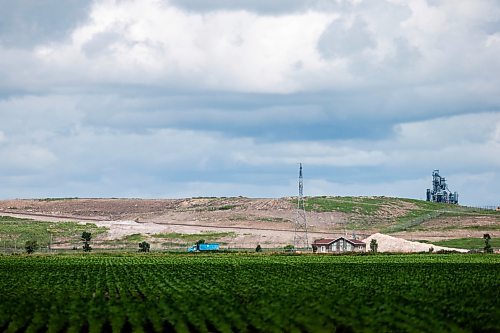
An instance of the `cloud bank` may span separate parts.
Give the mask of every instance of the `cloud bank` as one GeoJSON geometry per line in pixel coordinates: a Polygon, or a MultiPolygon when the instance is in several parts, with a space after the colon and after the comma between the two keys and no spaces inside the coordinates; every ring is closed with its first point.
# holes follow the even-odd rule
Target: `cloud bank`
{"type": "Polygon", "coordinates": [[[208,195],[284,196],[296,194],[297,162],[305,163],[306,194],[357,195],[395,195],[423,199],[433,169],[439,168],[466,205],[497,205],[500,201],[500,7],[497,1],[341,1],[214,1],[106,0],[89,2],[73,0],[62,3],[55,1],[25,1],[2,7],[0,37],[0,197],[93,196],[174,197],[208,195]]]}

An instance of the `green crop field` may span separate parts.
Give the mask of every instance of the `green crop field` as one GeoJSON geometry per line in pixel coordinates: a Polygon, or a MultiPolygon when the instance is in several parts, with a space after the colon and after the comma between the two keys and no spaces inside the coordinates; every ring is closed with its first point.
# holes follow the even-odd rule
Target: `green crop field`
{"type": "Polygon", "coordinates": [[[150,331],[207,332],[389,332],[500,332],[500,255],[367,255],[361,256],[200,254],[196,255],[77,255],[0,256],[0,331],[13,332],[110,332],[150,331]]]}

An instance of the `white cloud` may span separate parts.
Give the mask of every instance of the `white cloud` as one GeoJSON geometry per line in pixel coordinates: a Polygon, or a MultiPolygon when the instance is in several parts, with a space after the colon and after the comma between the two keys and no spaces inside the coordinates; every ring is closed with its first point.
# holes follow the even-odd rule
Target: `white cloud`
{"type": "Polygon", "coordinates": [[[57,159],[53,152],[46,148],[41,146],[26,144],[13,144],[15,145],[0,146],[0,154],[2,162],[0,164],[0,170],[7,172],[11,175],[17,175],[33,171],[37,172],[44,171],[44,169],[52,166],[56,166],[57,159]]]}
{"type": "Polygon", "coordinates": [[[314,166],[335,166],[339,167],[360,166],[374,166],[383,164],[387,157],[384,152],[376,150],[353,148],[341,143],[333,142],[282,142],[271,144],[253,144],[248,151],[238,151],[233,154],[233,158],[237,161],[246,164],[258,166],[288,164],[295,164],[299,162],[314,166]]]}
{"type": "Polygon", "coordinates": [[[439,147],[472,143],[483,143],[491,141],[494,136],[495,130],[500,124],[500,112],[490,113],[486,112],[479,114],[469,114],[439,118],[435,119],[397,125],[397,131],[399,134],[400,141],[406,145],[416,145],[420,147],[438,146],[439,147]]]}
{"type": "Polygon", "coordinates": [[[371,183],[349,182],[334,182],[323,179],[316,179],[308,180],[305,186],[308,195],[327,195],[350,196],[383,196],[410,198],[421,199],[425,199],[425,190],[430,184],[429,177],[425,178],[422,177],[417,179],[393,180],[379,180],[371,183]]]}
{"type": "Polygon", "coordinates": [[[499,33],[495,33],[491,35],[488,36],[485,43],[486,47],[491,48],[496,48],[500,47],[500,31],[499,33]]]}
{"type": "Polygon", "coordinates": [[[283,92],[297,89],[296,83],[289,80],[289,75],[298,61],[305,67],[317,66],[318,61],[314,45],[325,24],[332,18],[332,14],[311,12],[275,17],[262,17],[243,11],[201,14],[187,13],[156,1],[100,1],[93,8],[90,21],[75,30],[69,43],[46,44],[37,48],[36,55],[46,66],[89,79],[139,82],[166,82],[205,88],[250,91],[283,92]]]}
{"type": "MultiPolygon", "coordinates": [[[[185,11],[168,3],[150,0],[107,1],[94,2],[88,21],[74,29],[69,39],[41,44],[36,47],[33,62],[37,67],[32,80],[41,81],[41,76],[50,72],[50,79],[58,86],[88,85],[95,82],[111,84],[142,84],[172,88],[217,90],[247,92],[285,93],[318,89],[361,88],[381,85],[397,88],[409,82],[416,84],[443,82],[453,84],[454,80],[479,73],[485,85],[498,87],[498,76],[488,76],[492,68],[500,69],[495,35],[480,29],[483,15],[486,20],[499,20],[500,6],[487,2],[447,2],[433,7],[422,0],[413,0],[409,2],[361,2],[321,12],[322,6],[311,5],[311,9],[272,16],[241,10],[219,10],[204,12],[185,11]]],[[[469,80],[463,80],[465,90],[473,89],[469,80]]],[[[499,93],[494,87],[487,95],[499,93]]]]}

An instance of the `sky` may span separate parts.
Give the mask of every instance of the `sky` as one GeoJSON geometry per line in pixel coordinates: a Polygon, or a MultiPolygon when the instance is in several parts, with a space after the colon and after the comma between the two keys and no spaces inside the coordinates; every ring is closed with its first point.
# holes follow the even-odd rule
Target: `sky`
{"type": "Polygon", "coordinates": [[[0,198],[100,197],[174,198],[200,196],[284,197],[297,194],[298,163],[304,163],[304,195],[344,195],[393,196],[424,199],[434,169],[439,169],[452,191],[458,191],[461,204],[479,206],[500,205],[500,0],[94,0],[0,0],[0,198]]]}

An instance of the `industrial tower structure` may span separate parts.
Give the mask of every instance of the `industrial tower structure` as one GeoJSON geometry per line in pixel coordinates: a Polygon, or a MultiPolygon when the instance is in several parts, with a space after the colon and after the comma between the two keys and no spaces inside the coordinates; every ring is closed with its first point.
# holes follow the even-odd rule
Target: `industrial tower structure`
{"type": "Polygon", "coordinates": [[[434,170],[432,174],[433,180],[432,184],[434,188],[430,189],[427,189],[426,196],[427,201],[448,203],[453,204],[458,204],[458,193],[456,192],[452,193],[449,189],[446,183],[446,178],[439,176],[439,170],[434,170]]]}
{"type": "Polygon", "coordinates": [[[309,248],[307,228],[307,223],[305,209],[303,194],[303,182],[302,165],[300,162],[299,174],[299,178],[298,187],[299,191],[297,205],[297,210],[295,223],[294,242],[294,247],[296,250],[301,249],[307,249],[309,248]]]}

